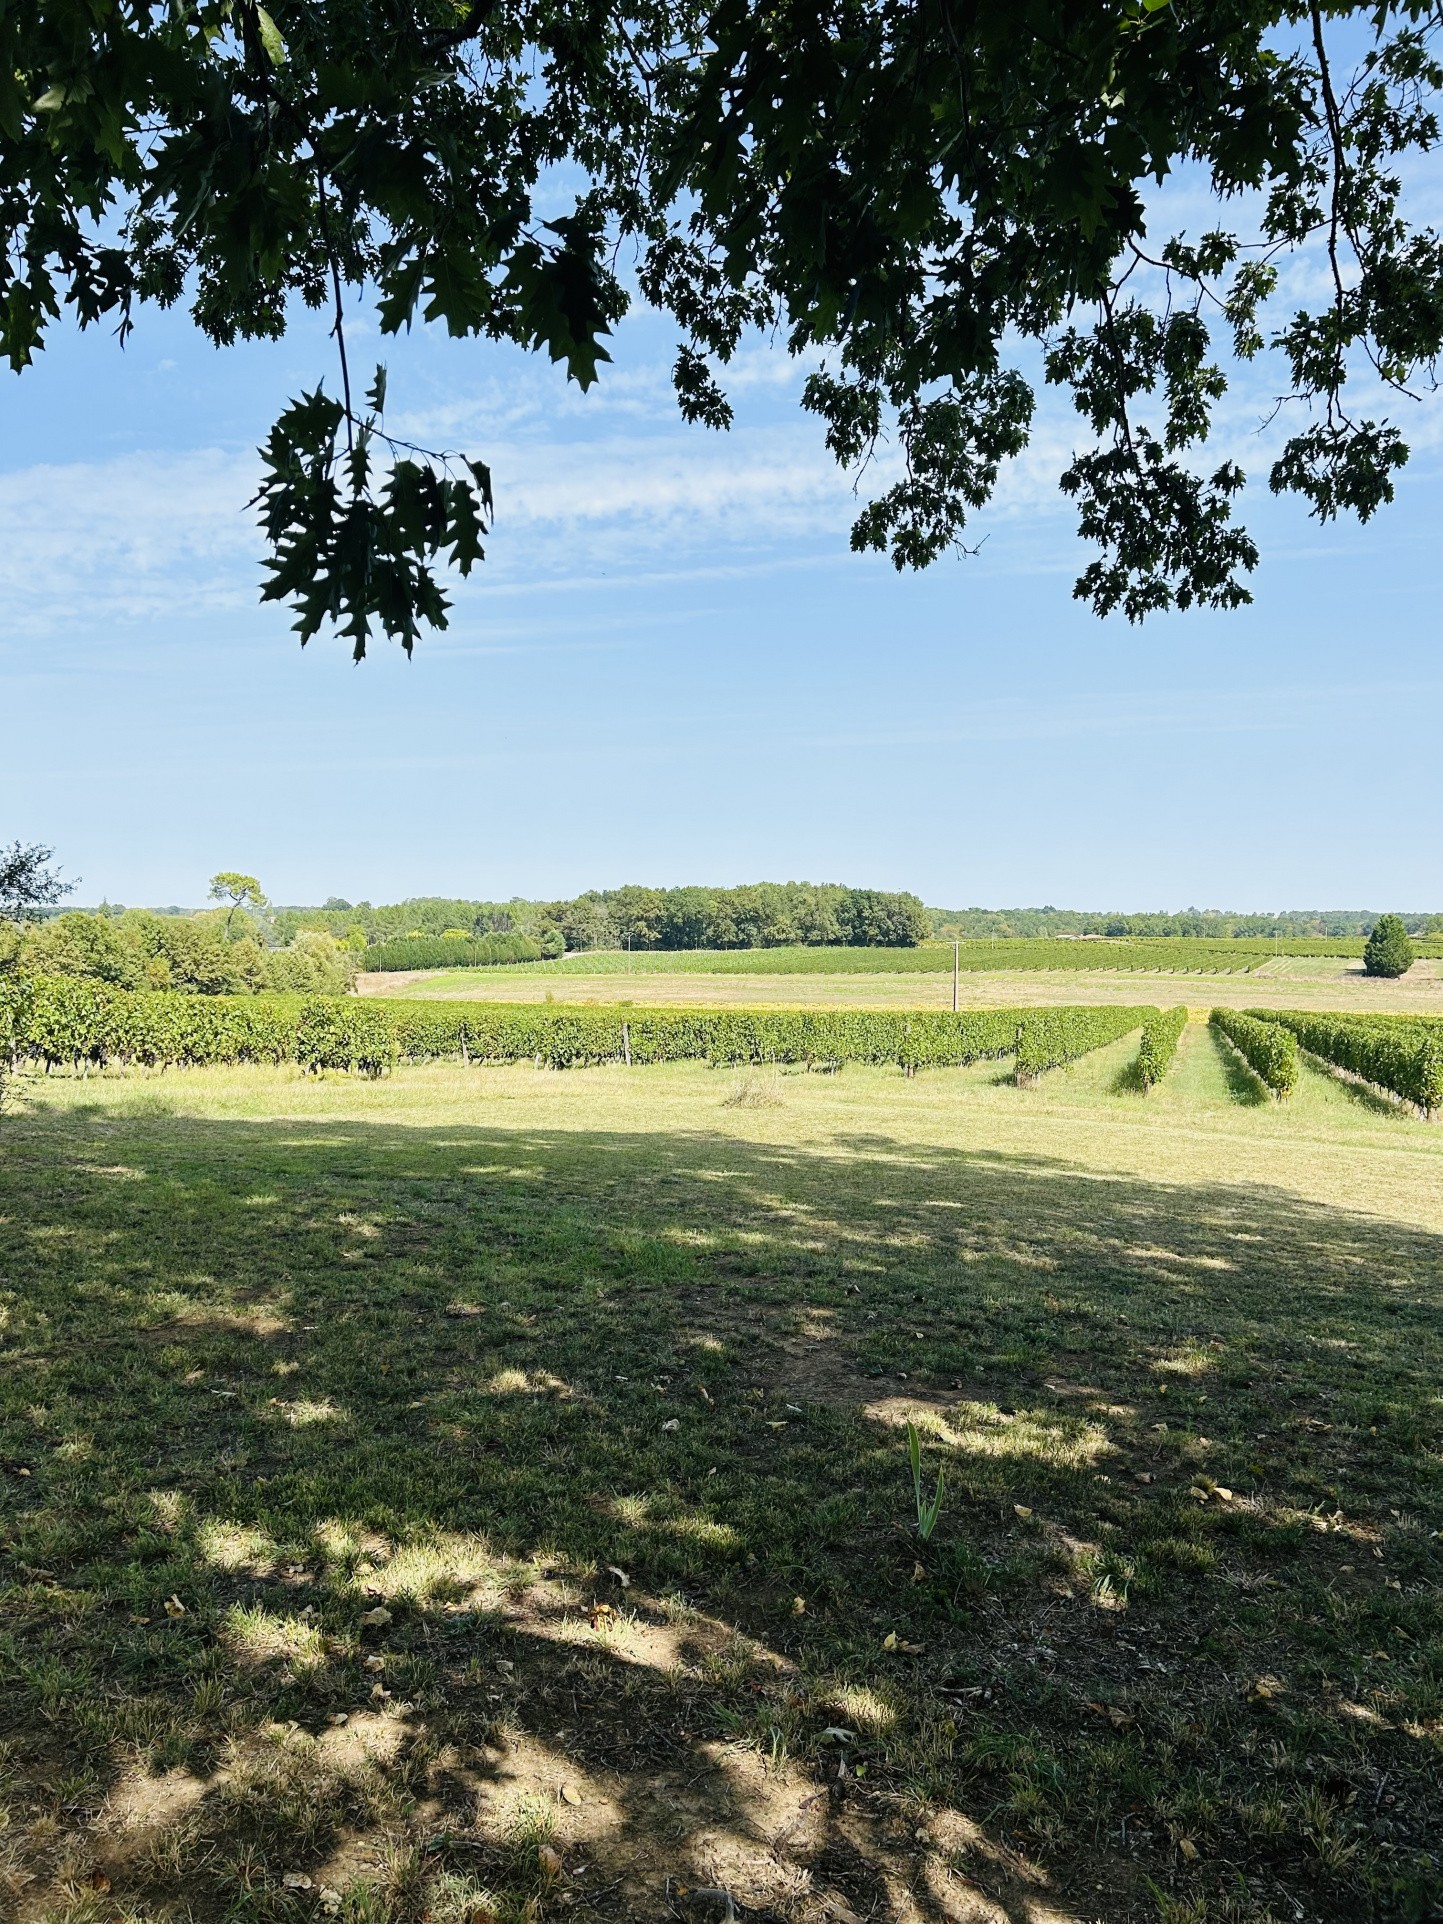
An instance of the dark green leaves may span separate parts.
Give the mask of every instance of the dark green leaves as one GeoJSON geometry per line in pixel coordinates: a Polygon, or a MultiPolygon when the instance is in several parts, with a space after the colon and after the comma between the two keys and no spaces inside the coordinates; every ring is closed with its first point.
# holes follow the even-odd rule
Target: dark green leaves
{"type": "Polygon", "coordinates": [[[373,620],[411,653],[421,621],[444,629],[449,605],[429,565],[443,552],[463,576],[485,555],[481,543],[492,507],[490,473],[481,463],[418,461],[400,453],[381,428],[386,372],[378,367],[368,412],[345,447],[346,410],[319,389],[287,407],[262,451],[265,475],[255,500],[273,555],[262,599],[291,601],[303,645],[329,620],[353,642],[353,659],[363,659],[373,620]]]}
{"type": "Polygon", "coordinates": [[[1179,451],[1207,437],[1212,405],[1226,389],[1220,371],[1206,360],[1210,337],[1196,309],[1186,309],[1161,318],[1136,301],[1118,307],[1108,298],[1092,333],[1070,329],[1052,344],[1046,362],[1048,381],[1068,387],[1100,444],[1077,455],[1061,478],[1061,488],[1079,502],[1079,532],[1103,551],[1075,583],[1074,596],[1088,600],[1099,616],[1122,610],[1132,622],[1168,608],[1235,607],[1252,599],[1239,577],[1255,568],[1259,554],[1249,535],[1233,523],[1231,505],[1246,479],[1234,464],[1224,463],[1205,479],[1174,458],[1179,451]],[[1161,394],[1162,437],[1136,417],[1138,402],[1161,394]]]}
{"type": "Polygon", "coordinates": [[[504,287],[513,304],[513,334],[527,346],[545,348],[553,361],[564,362],[569,376],[585,390],[596,380],[598,363],[611,360],[601,341],[626,309],[626,298],[618,280],[602,263],[602,208],[594,201],[580,207],[575,215],[544,224],[547,232],[556,236],[560,246],[545,246],[533,240],[522,241],[511,254],[504,287]]]}

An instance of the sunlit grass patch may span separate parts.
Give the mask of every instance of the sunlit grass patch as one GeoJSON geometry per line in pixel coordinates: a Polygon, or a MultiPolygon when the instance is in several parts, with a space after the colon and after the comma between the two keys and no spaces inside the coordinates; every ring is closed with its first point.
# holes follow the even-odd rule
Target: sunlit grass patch
{"type": "Polygon", "coordinates": [[[221,1643],[240,1664],[253,1666],[282,1660],[295,1672],[323,1666],[328,1660],[326,1641],[320,1626],[299,1614],[285,1614],[260,1604],[233,1606],[225,1612],[219,1631],[221,1643]]]}
{"type": "Polygon", "coordinates": [[[278,1552],[270,1533],[264,1529],[227,1520],[211,1518],[198,1522],[195,1532],[196,1549],[200,1559],[214,1569],[231,1573],[247,1571],[257,1576],[269,1576],[274,1569],[278,1552]]]}
{"type": "Polygon", "coordinates": [[[1058,1421],[1055,1415],[1043,1416],[1035,1412],[1002,1410],[993,1404],[965,1399],[950,1404],[945,1410],[913,1406],[907,1399],[894,1397],[868,1404],[866,1414],[874,1420],[896,1428],[914,1420],[920,1431],[961,1456],[995,1460],[1029,1459],[1061,1469],[1073,1470],[1091,1467],[1104,1460],[1113,1446],[1106,1430],[1098,1424],[1074,1418],[1058,1421]]]}
{"type": "Polygon", "coordinates": [[[268,1407],[290,1428],[299,1429],[322,1425],[345,1425],[351,1422],[350,1412],[327,1398],[299,1398],[288,1400],[272,1398],[268,1407]]]}

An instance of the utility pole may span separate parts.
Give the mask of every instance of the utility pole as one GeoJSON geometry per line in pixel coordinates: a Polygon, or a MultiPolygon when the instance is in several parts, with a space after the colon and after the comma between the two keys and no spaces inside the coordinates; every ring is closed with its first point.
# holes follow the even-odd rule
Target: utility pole
{"type": "Polygon", "coordinates": [[[954,969],[952,991],[952,1012],[957,1014],[959,1006],[960,941],[954,941],[954,969]]]}

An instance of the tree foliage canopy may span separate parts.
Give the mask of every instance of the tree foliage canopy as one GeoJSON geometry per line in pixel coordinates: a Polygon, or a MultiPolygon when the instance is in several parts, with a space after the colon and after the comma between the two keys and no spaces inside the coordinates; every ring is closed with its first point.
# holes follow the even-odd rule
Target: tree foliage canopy
{"type": "Polygon", "coordinates": [[[1416,958],[1416,953],[1406,927],[1401,918],[1393,914],[1385,914],[1380,917],[1370,934],[1364,950],[1364,971],[1367,975],[1395,978],[1406,974],[1416,958]]]}
{"type": "Polygon", "coordinates": [[[21,920],[57,903],[74,889],[76,883],[64,881],[49,865],[55,851],[41,844],[24,844],[17,840],[7,847],[0,847],[0,920],[21,920]]]}
{"type": "Polygon", "coordinates": [[[1409,450],[1386,409],[1430,374],[1443,341],[1443,242],[1408,215],[1407,168],[1438,139],[1440,6],[1422,0],[884,0],[269,0],[13,0],[0,7],[0,353],[23,368],[61,312],[128,331],[141,302],[184,303],[214,343],[281,335],[297,300],[333,312],[338,375],[288,405],[266,439],[258,508],[271,553],[263,596],[292,603],[302,640],[335,621],[361,657],[375,623],[410,649],[423,622],[445,625],[444,564],[467,574],[484,553],[493,487],[482,459],[407,447],[386,435],[384,369],[360,397],[345,355],[345,302],[367,288],[389,333],[427,322],[544,351],[587,388],[635,291],[677,324],[676,398],[689,421],[726,426],[725,368],[748,328],[770,328],[812,363],[803,398],[840,462],[861,473],[884,442],[896,457],[853,527],[853,545],[919,568],[953,546],[1030,436],[1034,366],[1071,395],[1081,419],[1080,447],[1060,479],[1096,552],[1075,590],[1100,613],[1240,604],[1258,551],[1233,514],[1244,475],[1203,446],[1227,381],[1216,357],[1273,354],[1291,431],[1268,479],[1324,519],[1386,503],[1409,450]],[[1204,177],[1221,212],[1215,232],[1153,238],[1145,197],[1185,163],[1204,177]],[[1290,256],[1316,247],[1322,285],[1285,273],[1290,256]],[[544,219],[561,182],[572,184],[569,211],[544,219]]]}

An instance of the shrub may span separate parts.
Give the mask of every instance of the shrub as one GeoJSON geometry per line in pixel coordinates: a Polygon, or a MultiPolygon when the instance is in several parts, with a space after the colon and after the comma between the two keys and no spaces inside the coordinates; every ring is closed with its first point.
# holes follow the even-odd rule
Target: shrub
{"type": "Polygon", "coordinates": [[[272,992],[317,995],[343,995],[352,991],[358,963],[352,951],[331,936],[319,931],[301,930],[287,948],[270,952],[266,958],[266,987],[272,992]]]}
{"type": "Polygon", "coordinates": [[[1415,1019],[1326,1014],[1292,1011],[1253,1011],[1256,1016],[1285,1028],[1305,1049],[1324,1060],[1418,1105],[1427,1115],[1443,1107],[1443,1023],[1415,1019]]]}
{"type": "Polygon", "coordinates": [[[1174,1057],[1178,1041],[1187,1023],[1188,1013],[1186,1006],[1180,1006],[1164,1011],[1154,1012],[1144,1025],[1136,1062],[1136,1071],[1139,1083],[1145,1090],[1154,1086],[1163,1079],[1174,1057]]]}
{"type": "Polygon", "coordinates": [[[1231,1042],[1262,1081],[1280,1099],[1288,1096],[1296,1086],[1300,1067],[1297,1043],[1292,1034],[1275,1021],[1239,1011],[1218,1008],[1213,1010],[1210,1019],[1213,1026],[1231,1042]]]}
{"type": "Polygon", "coordinates": [[[1369,936],[1364,951],[1364,973],[1374,977],[1396,978],[1406,973],[1415,960],[1416,952],[1402,920],[1396,915],[1386,914],[1380,917],[1369,936]]]}

